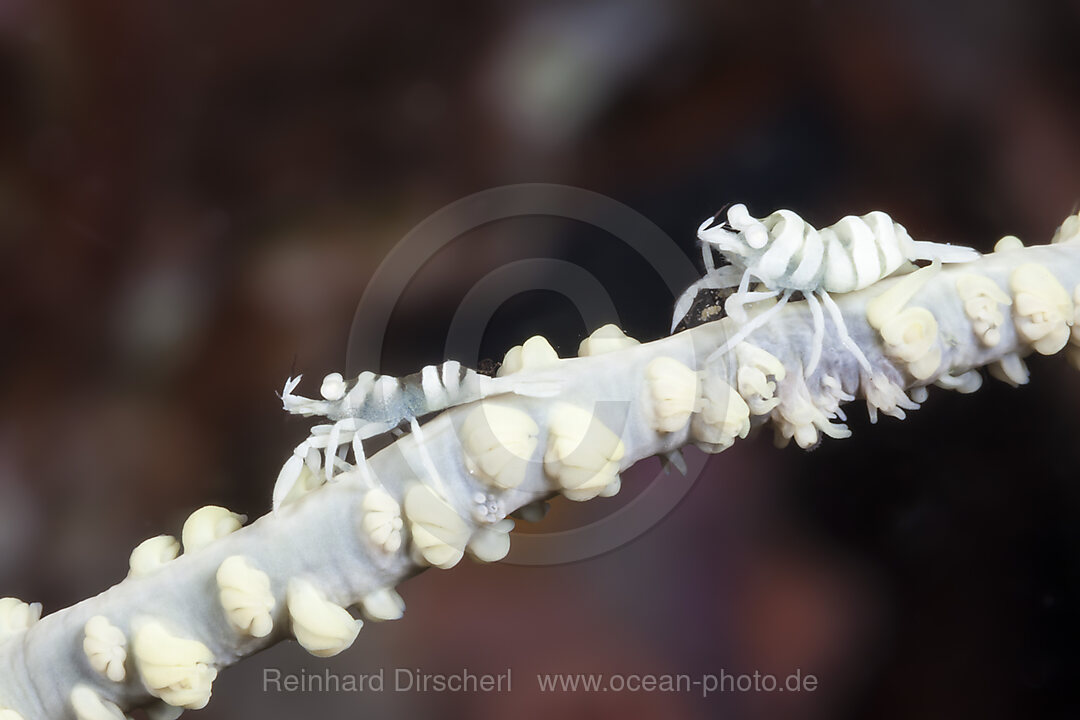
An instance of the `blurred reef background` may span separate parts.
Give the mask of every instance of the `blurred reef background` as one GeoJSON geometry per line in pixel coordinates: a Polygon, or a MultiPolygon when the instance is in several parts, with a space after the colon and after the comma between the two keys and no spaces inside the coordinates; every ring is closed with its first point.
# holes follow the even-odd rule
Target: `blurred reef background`
{"type": "MultiPolygon", "coordinates": [[[[779,0],[754,4],[681,0],[459,2],[0,0],[0,580],[0,593],[44,602],[47,613],[97,593],[124,577],[131,548],[150,535],[178,532],[188,512],[212,502],[255,517],[268,510],[272,480],[308,424],[285,416],[275,395],[288,375],[304,371],[308,383],[347,364],[354,311],[376,268],[409,230],[446,204],[487,188],[522,182],[562,183],[600,192],[645,214],[693,258],[696,225],[728,200],[745,201],[758,215],[785,206],[822,225],[849,214],[885,209],[921,239],[969,244],[986,251],[1005,233],[1042,244],[1080,199],[1080,2],[779,0]]],[[[855,437],[811,451],[775,450],[766,432],[712,458],[686,501],[643,537],[602,557],[554,567],[474,566],[425,573],[400,588],[409,606],[402,622],[366,627],[353,650],[325,665],[289,643],[222,674],[204,718],[381,717],[558,718],[1065,718],[1080,715],[1080,457],[1077,374],[1060,358],[1034,359],[1031,385],[1015,390],[992,381],[972,397],[933,390],[923,410],[871,426],[857,404],[850,411],[855,437]],[[415,667],[428,672],[513,672],[514,691],[504,695],[393,693],[294,695],[263,692],[262,668],[317,672],[328,666],[346,674],[415,667]],[[818,690],[799,694],[541,694],[536,672],[789,674],[816,674],[818,690]]],[[[466,234],[421,268],[394,304],[378,370],[403,375],[440,360],[455,307],[485,275],[518,259],[554,257],[588,270],[608,292],[628,333],[646,341],[666,334],[673,298],[655,270],[614,238],[576,222],[532,218],[495,223],[466,234]]],[[[567,299],[542,289],[520,293],[492,313],[478,356],[495,358],[534,333],[544,334],[566,356],[590,330],[567,299]]],[[[624,477],[625,497],[576,506],[561,501],[534,532],[586,523],[627,501],[658,473],[655,459],[624,477]]]]}

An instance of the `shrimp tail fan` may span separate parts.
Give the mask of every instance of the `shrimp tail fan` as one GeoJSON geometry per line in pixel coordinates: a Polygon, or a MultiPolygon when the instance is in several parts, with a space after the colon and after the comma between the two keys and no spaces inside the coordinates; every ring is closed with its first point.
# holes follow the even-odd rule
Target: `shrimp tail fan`
{"type": "Polygon", "coordinates": [[[962,263],[974,261],[982,255],[971,247],[922,241],[912,241],[914,253],[913,259],[934,260],[940,260],[944,263],[962,263]]]}
{"type": "Polygon", "coordinates": [[[512,393],[523,397],[548,398],[557,395],[562,391],[563,383],[550,377],[524,378],[514,375],[492,378],[490,394],[512,393]]]}

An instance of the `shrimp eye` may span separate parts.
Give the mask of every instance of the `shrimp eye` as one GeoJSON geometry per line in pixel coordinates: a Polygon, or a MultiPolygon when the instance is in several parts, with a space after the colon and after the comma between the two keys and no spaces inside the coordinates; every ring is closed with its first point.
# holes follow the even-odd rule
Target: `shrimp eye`
{"type": "Polygon", "coordinates": [[[332,373],[324,377],[320,390],[322,397],[326,400],[333,402],[341,399],[346,394],[346,384],[341,373],[332,373]]]}
{"type": "Polygon", "coordinates": [[[769,240],[769,236],[766,230],[760,225],[754,225],[744,229],[742,233],[747,243],[751,248],[760,249],[766,246],[769,240]]]}

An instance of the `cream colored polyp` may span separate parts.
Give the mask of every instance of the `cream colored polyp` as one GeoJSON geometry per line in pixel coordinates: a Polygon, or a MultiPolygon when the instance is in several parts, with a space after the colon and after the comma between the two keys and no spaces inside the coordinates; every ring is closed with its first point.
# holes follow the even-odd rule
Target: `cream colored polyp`
{"type": "Polygon", "coordinates": [[[415,549],[423,562],[442,569],[448,569],[454,566],[462,559],[470,534],[469,526],[446,501],[441,498],[429,487],[420,483],[414,483],[406,493],[404,507],[415,549]]]}
{"type": "Polygon", "coordinates": [[[193,710],[204,708],[211,697],[213,683],[217,675],[214,656],[206,646],[198,641],[174,635],[157,620],[142,620],[135,632],[133,643],[133,653],[140,678],[149,692],[172,706],[193,710]]]}
{"type": "Polygon", "coordinates": [[[16,598],[1,598],[0,603],[0,641],[25,630],[31,627],[39,621],[42,611],[42,605],[38,603],[28,604],[16,598]]]}
{"type": "Polygon", "coordinates": [[[132,552],[129,561],[129,577],[142,577],[154,573],[167,563],[173,560],[180,554],[181,548],[180,544],[174,537],[166,535],[160,535],[141,542],[132,552]]]}
{"type": "Polygon", "coordinates": [[[904,364],[909,374],[917,380],[923,380],[932,376],[941,366],[942,353],[938,341],[938,324],[933,314],[923,307],[903,307],[923,285],[941,270],[939,261],[902,278],[886,291],[867,304],[867,320],[871,327],[879,331],[889,357],[904,364]]]}
{"type": "Polygon", "coordinates": [[[483,562],[497,562],[506,557],[510,548],[510,533],[516,524],[510,519],[504,519],[491,525],[481,527],[472,535],[467,545],[467,551],[477,560],[483,562]]]}
{"type": "Polygon", "coordinates": [[[924,308],[907,308],[886,321],[880,328],[881,336],[886,346],[886,351],[890,356],[907,364],[908,372],[915,378],[920,380],[929,378],[937,371],[941,363],[941,350],[937,346],[938,324],[932,313],[924,308]]]}
{"type": "Polygon", "coordinates": [[[1053,274],[1042,265],[1035,263],[1026,263],[1014,269],[1010,276],[1010,287],[1014,296],[1014,316],[1018,335],[1033,346],[1036,351],[1044,355],[1052,355],[1064,348],[1070,338],[1070,327],[1073,322],[1073,306],[1069,294],[1053,274]]]}
{"type": "Polygon", "coordinates": [[[396,552],[401,548],[403,523],[400,504],[382,488],[373,488],[365,493],[362,505],[362,511],[359,525],[364,535],[383,553],[388,555],[396,552]]]}
{"type": "Polygon", "coordinates": [[[545,473],[557,483],[564,496],[571,500],[582,501],[596,497],[618,481],[619,463],[625,453],[625,448],[620,438],[589,411],[581,407],[560,401],[554,405],[549,415],[548,442],[544,458],[545,473]]]}
{"type": "Polygon", "coordinates": [[[362,599],[360,605],[364,616],[373,621],[379,622],[400,619],[403,615],[405,608],[405,602],[398,593],[391,588],[382,588],[366,595],[362,599]]]}
{"type": "Polygon", "coordinates": [[[86,685],[77,685],[70,694],[69,699],[77,720],[125,720],[125,714],[113,703],[103,699],[94,689],[86,685]]]}
{"type": "Polygon", "coordinates": [[[694,415],[691,424],[691,436],[698,447],[709,453],[718,453],[730,447],[737,438],[745,438],[750,429],[750,409],[741,395],[732,387],[719,377],[708,375],[701,380],[701,403],[699,412],[694,415]]]}
{"type": "Polygon", "coordinates": [[[597,329],[593,333],[580,343],[578,353],[579,357],[590,357],[609,353],[635,346],[640,345],[640,342],[628,336],[614,324],[607,324],[597,329]]]}
{"type": "Polygon", "coordinates": [[[330,601],[309,581],[302,579],[292,579],[289,584],[287,592],[287,605],[294,635],[299,643],[310,653],[318,657],[330,657],[341,653],[353,644],[363,624],[361,620],[354,619],[346,609],[330,601]]]}
{"type": "Polygon", "coordinates": [[[234,513],[222,507],[216,506],[207,506],[193,512],[183,526],[182,539],[185,554],[190,554],[198,551],[208,546],[216,540],[240,529],[246,520],[245,516],[234,513]]]}
{"type": "Polygon", "coordinates": [[[845,438],[851,435],[850,429],[845,425],[831,422],[835,412],[831,407],[826,411],[810,392],[804,376],[800,373],[792,373],[788,377],[781,392],[781,402],[771,415],[775,427],[777,444],[783,446],[793,437],[799,446],[805,449],[812,447],[819,441],[821,434],[835,438],[845,438]]]}
{"type": "Polygon", "coordinates": [[[743,342],[735,346],[735,354],[738,367],[736,378],[738,392],[746,402],[752,415],[768,415],[781,401],[776,397],[777,383],[785,379],[786,371],[782,363],[773,355],[752,344],[743,342]]]}
{"type": "Polygon", "coordinates": [[[956,288],[964,307],[965,312],[972,325],[972,329],[983,346],[992,347],[998,344],[1001,338],[1000,328],[1006,317],[1000,306],[1012,306],[1012,299],[999,286],[987,277],[973,273],[966,273],[958,276],[956,280],[956,288]]]}
{"type": "Polygon", "coordinates": [[[1053,236],[1051,242],[1053,244],[1071,242],[1080,239],[1080,214],[1075,214],[1070,216],[1058,227],[1053,236]]]}
{"type": "Polygon", "coordinates": [[[643,408],[651,428],[658,433],[670,433],[679,431],[685,427],[697,406],[698,400],[698,376],[696,372],[684,364],[670,357],[661,356],[652,360],[645,369],[645,382],[643,392],[643,408]]]}
{"type": "Polygon", "coordinates": [[[535,452],[538,442],[539,427],[528,413],[508,405],[492,401],[484,401],[468,414],[461,428],[462,442],[467,470],[492,487],[505,490],[517,487],[524,479],[528,464],[535,452]]]}
{"type": "Polygon", "coordinates": [[[84,627],[83,649],[92,668],[103,676],[114,682],[123,682],[126,678],[127,638],[121,629],[111,624],[105,616],[98,615],[91,618],[84,627]]]}
{"type": "Polygon", "coordinates": [[[1008,353],[996,362],[989,365],[988,370],[991,376],[1014,387],[1018,387],[1028,383],[1030,379],[1030,373],[1025,362],[1018,353],[1008,353]]]}
{"type": "Polygon", "coordinates": [[[515,346],[507,352],[497,374],[500,377],[524,370],[539,369],[556,365],[559,361],[558,355],[549,342],[541,336],[533,336],[519,346],[515,346]]]}
{"type": "Polygon", "coordinates": [[[268,575],[254,567],[249,559],[239,555],[234,555],[225,559],[220,566],[216,575],[221,606],[229,623],[237,632],[251,637],[260,638],[268,636],[273,630],[273,612],[276,602],[272,592],[270,579],[268,575]]]}

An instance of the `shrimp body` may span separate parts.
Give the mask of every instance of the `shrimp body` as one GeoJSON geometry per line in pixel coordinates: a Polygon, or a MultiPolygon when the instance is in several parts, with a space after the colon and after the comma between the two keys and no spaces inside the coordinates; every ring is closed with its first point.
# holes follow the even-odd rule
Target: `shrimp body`
{"type": "Polygon", "coordinates": [[[311,436],[298,446],[279,474],[274,491],[274,510],[278,508],[303,474],[305,465],[312,472],[323,470],[327,481],[333,480],[336,471],[352,469],[339,449],[350,442],[356,467],[370,482],[362,441],[390,431],[406,423],[415,433],[419,431],[418,417],[502,393],[512,393],[531,396],[549,396],[559,391],[557,383],[547,380],[532,381],[512,376],[493,378],[464,367],[458,361],[448,361],[439,366],[426,366],[418,373],[400,378],[365,371],[349,383],[337,372],[326,376],[321,387],[321,401],[293,394],[302,376],[287,380],[281,396],[284,409],[290,413],[307,417],[324,416],[332,423],[315,427],[311,436]]]}
{"type": "Polygon", "coordinates": [[[458,361],[449,361],[439,366],[427,366],[419,373],[399,378],[366,371],[348,384],[337,373],[324,378],[322,389],[323,400],[313,400],[292,394],[301,377],[287,381],[282,397],[284,409],[291,413],[306,416],[321,415],[335,422],[351,418],[377,423],[391,422],[396,425],[409,419],[482,398],[499,390],[497,380],[463,367],[458,361]]]}
{"type": "Polygon", "coordinates": [[[735,205],[728,211],[728,222],[714,225],[712,220],[706,221],[697,232],[701,242],[718,250],[734,266],[750,273],[770,289],[809,292],[847,293],[865,288],[892,274],[910,261],[940,259],[944,262],[966,262],[979,258],[977,251],[966,247],[915,241],[901,224],[895,222],[884,212],[874,211],[860,217],[848,215],[828,228],[817,230],[792,211],[779,210],[760,220],[750,217],[744,205],[735,205]]]}
{"type": "Polygon", "coordinates": [[[971,248],[915,240],[884,212],[876,211],[859,217],[847,216],[831,226],[818,231],[791,210],[779,210],[762,219],[752,218],[743,204],[735,204],[728,209],[726,222],[720,222],[719,215],[702,223],[697,233],[706,257],[707,274],[685,292],[676,305],[673,329],[687,312],[699,288],[738,288],[725,302],[725,312],[741,323],[738,332],[710,357],[725,354],[775,314],[798,291],[806,298],[814,324],[814,338],[805,374],[815,371],[820,356],[824,329],[823,306],[829,312],[843,345],[854,354],[869,374],[870,364],[848,335],[838,308],[829,295],[847,293],[866,288],[919,259],[954,263],[974,261],[980,254],[971,248]],[[745,304],[778,297],[776,305],[750,319],[743,308],[745,304]],[[717,268],[713,267],[711,252],[716,251],[730,264],[717,268]],[[765,289],[750,290],[751,280],[762,284],[765,289]]]}

